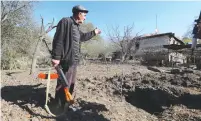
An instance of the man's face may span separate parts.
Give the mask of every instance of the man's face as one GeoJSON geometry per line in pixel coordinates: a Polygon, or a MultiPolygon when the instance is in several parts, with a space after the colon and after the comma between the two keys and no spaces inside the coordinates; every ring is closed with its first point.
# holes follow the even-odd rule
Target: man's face
{"type": "Polygon", "coordinates": [[[81,24],[85,21],[87,13],[81,12],[79,12],[78,17],[79,23],[81,24]]]}

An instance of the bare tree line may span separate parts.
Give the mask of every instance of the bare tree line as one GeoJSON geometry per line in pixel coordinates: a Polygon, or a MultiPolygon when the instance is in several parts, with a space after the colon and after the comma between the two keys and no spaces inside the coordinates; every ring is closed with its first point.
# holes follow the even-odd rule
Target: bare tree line
{"type": "Polygon", "coordinates": [[[28,60],[31,58],[33,46],[34,45],[36,41],[35,40],[36,36],[38,36],[39,30],[38,26],[36,24],[32,19],[33,7],[34,2],[28,1],[1,1],[1,55],[2,59],[1,64],[1,68],[4,69],[12,69],[23,68],[27,67],[28,60]]]}

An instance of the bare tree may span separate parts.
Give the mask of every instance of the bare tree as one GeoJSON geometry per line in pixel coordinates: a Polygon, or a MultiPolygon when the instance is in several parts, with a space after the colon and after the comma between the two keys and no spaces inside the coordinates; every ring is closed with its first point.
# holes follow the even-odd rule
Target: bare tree
{"type": "Polygon", "coordinates": [[[126,60],[126,56],[127,58],[131,52],[131,49],[134,45],[136,41],[139,36],[140,31],[134,35],[131,34],[133,34],[132,31],[133,33],[134,24],[130,26],[129,25],[125,26],[123,31],[123,35],[121,35],[121,30],[120,32],[119,26],[112,26],[110,30],[108,27],[108,33],[106,33],[110,41],[116,45],[116,46],[121,53],[121,62],[125,61],[126,60]]]}
{"type": "Polygon", "coordinates": [[[1,62],[1,69],[14,69],[21,68],[19,69],[25,68],[29,64],[29,60],[28,62],[30,56],[29,52],[31,51],[32,45],[32,44],[36,42],[34,41],[36,36],[38,36],[38,27],[34,22],[34,20],[32,19],[34,4],[32,3],[36,3],[33,1],[1,1],[1,51],[2,55],[1,56],[2,61],[1,62]]]}
{"type": "MultiPolygon", "coordinates": [[[[30,7],[31,9],[33,1],[1,1],[1,23],[6,22],[4,21],[9,20],[15,18],[12,16],[17,14],[16,13],[24,11],[24,12],[28,12],[26,11],[27,9],[25,8],[30,7]]],[[[18,16],[22,16],[24,15],[19,15],[18,13],[18,16]]]]}
{"type": "Polygon", "coordinates": [[[30,72],[31,75],[34,71],[35,73],[35,69],[37,60],[38,51],[43,40],[45,43],[45,38],[46,34],[56,27],[57,26],[53,26],[54,24],[54,18],[52,22],[53,23],[47,23],[50,24],[50,25],[46,31],[45,28],[43,21],[43,17],[41,17],[41,21],[42,21],[41,25],[41,29],[39,39],[38,39],[36,47],[33,55],[32,64],[30,72]]]}

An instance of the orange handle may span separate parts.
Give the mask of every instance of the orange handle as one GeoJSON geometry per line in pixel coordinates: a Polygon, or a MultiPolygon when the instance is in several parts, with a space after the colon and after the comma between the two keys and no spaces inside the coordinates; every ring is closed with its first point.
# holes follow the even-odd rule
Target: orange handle
{"type": "Polygon", "coordinates": [[[64,88],[65,96],[66,96],[66,100],[72,104],[74,103],[72,96],[70,93],[68,88],[64,88]]]}
{"type": "MultiPolygon", "coordinates": [[[[48,74],[43,73],[39,73],[38,76],[38,78],[43,79],[47,79],[48,78],[48,74]]],[[[57,73],[54,73],[50,74],[50,79],[57,79],[59,77],[57,73]]]]}

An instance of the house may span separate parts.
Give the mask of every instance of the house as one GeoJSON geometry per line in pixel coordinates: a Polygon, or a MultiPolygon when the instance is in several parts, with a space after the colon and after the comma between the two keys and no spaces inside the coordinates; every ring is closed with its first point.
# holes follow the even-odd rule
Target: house
{"type": "MultiPolygon", "coordinates": [[[[164,45],[164,48],[168,48],[166,49],[173,51],[170,54],[174,52],[183,56],[186,58],[184,62],[185,64],[190,65],[196,65],[197,67],[197,69],[201,69],[201,44],[198,44],[194,47],[196,47],[196,49],[192,49],[191,46],[192,46],[191,44],[183,45],[177,45],[174,44],[170,45],[164,45]]],[[[180,57],[181,58],[178,54],[177,57],[178,58],[180,57]]]]}
{"type": "Polygon", "coordinates": [[[145,63],[154,64],[158,63],[159,64],[167,62],[174,61],[181,63],[184,63],[185,61],[185,56],[181,55],[183,54],[172,52],[168,52],[170,51],[162,46],[165,45],[172,45],[170,44],[179,45],[184,45],[184,43],[176,37],[175,37],[174,33],[169,32],[171,33],[154,34],[156,35],[145,36],[135,39],[133,39],[135,43],[133,47],[131,49],[131,56],[138,57],[136,58],[141,58],[145,63]]]}

